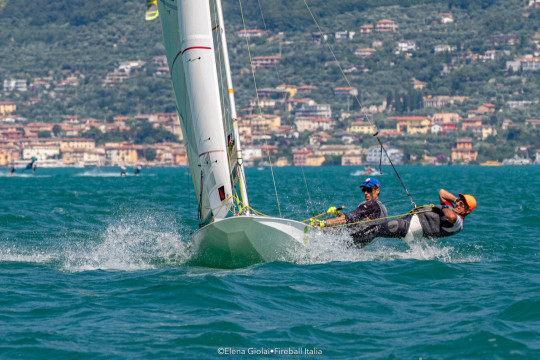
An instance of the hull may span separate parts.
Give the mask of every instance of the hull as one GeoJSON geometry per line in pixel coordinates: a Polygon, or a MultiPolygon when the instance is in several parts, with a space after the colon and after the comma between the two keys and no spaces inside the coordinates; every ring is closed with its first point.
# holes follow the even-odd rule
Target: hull
{"type": "Polygon", "coordinates": [[[237,216],[216,221],[202,228],[193,234],[191,240],[192,251],[194,255],[191,262],[195,265],[223,268],[233,268],[246,266],[258,263],[274,261],[292,261],[293,255],[307,244],[307,234],[309,226],[300,222],[280,218],[253,216],[237,216]]]}

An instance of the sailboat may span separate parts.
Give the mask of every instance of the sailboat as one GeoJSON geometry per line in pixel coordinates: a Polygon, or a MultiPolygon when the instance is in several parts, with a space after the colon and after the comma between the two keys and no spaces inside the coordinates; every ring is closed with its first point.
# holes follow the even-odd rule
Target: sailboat
{"type": "Polygon", "coordinates": [[[291,259],[292,255],[305,246],[309,226],[301,222],[282,218],[257,215],[250,206],[242,156],[241,140],[238,130],[234,96],[222,10],[221,0],[158,0],[158,5],[168,63],[189,162],[192,180],[198,204],[199,228],[190,238],[195,264],[213,267],[232,267],[245,266],[255,263],[291,259]]]}

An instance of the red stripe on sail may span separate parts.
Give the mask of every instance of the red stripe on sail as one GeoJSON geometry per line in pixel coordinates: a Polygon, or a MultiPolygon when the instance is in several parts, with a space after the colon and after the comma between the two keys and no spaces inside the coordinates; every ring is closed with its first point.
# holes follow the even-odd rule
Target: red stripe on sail
{"type": "Polygon", "coordinates": [[[211,49],[211,47],[206,47],[198,46],[194,46],[196,47],[191,47],[187,48],[182,51],[182,54],[189,50],[198,49],[212,50],[211,49]]]}

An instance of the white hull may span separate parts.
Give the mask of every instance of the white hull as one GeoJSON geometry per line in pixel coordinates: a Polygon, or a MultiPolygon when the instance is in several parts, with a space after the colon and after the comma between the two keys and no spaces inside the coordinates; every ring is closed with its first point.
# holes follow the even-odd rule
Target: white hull
{"type": "Polygon", "coordinates": [[[290,261],[295,253],[307,243],[307,234],[309,226],[301,222],[279,218],[255,216],[237,216],[229,218],[217,220],[194,233],[191,239],[192,250],[195,255],[191,261],[197,265],[224,268],[230,268],[246,266],[257,263],[273,261],[290,261]]]}

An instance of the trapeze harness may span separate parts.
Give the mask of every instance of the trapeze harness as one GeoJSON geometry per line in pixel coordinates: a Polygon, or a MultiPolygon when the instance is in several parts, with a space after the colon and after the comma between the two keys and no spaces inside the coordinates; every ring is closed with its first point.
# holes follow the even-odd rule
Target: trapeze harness
{"type": "Polygon", "coordinates": [[[447,237],[455,234],[462,230],[463,226],[463,218],[457,214],[455,223],[451,223],[442,212],[443,206],[439,205],[435,206],[423,206],[415,208],[413,213],[407,215],[401,218],[386,221],[378,225],[370,225],[360,234],[352,237],[356,245],[361,245],[371,241],[375,237],[400,238],[406,241],[416,240],[425,237],[436,238],[447,237]]]}

